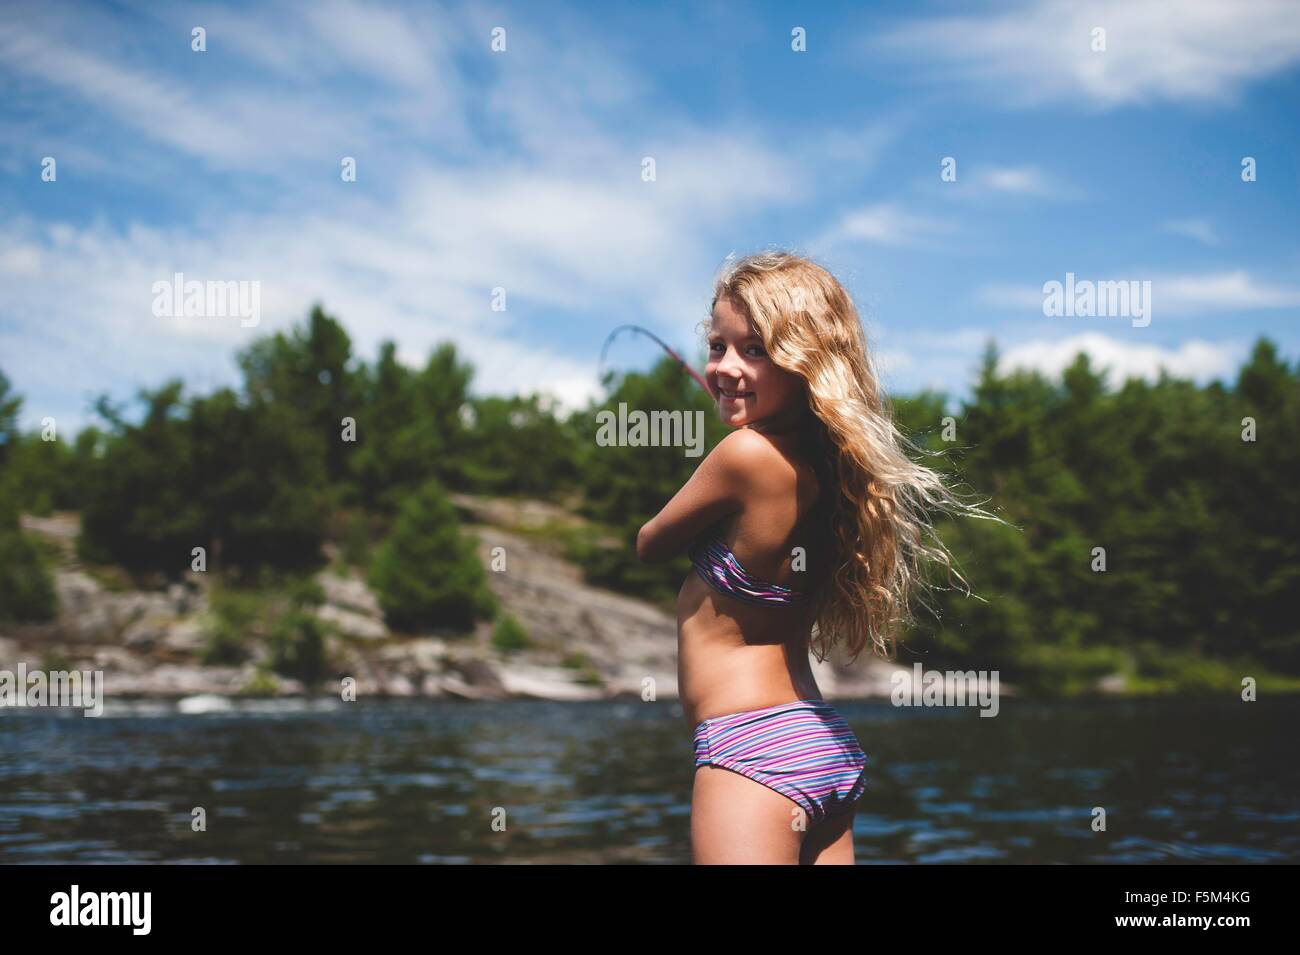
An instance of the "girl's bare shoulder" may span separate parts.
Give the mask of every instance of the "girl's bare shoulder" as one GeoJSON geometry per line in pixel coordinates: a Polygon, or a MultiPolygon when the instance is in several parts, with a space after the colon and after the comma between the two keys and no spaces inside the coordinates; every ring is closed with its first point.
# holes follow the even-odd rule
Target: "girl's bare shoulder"
{"type": "Polygon", "coordinates": [[[740,428],[725,437],[719,446],[732,441],[730,452],[736,461],[743,461],[760,483],[770,490],[780,492],[794,491],[802,501],[811,502],[817,498],[821,489],[815,464],[809,457],[806,442],[798,435],[770,435],[747,428],[740,428]]]}

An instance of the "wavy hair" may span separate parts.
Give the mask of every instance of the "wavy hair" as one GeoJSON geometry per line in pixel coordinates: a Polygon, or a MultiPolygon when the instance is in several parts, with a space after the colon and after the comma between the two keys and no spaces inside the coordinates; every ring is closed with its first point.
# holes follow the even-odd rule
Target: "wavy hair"
{"type": "Polygon", "coordinates": [[[775,365],[804,379],[809,409],[817,421],[818,472],[823,478],[820,506],[827,519],[832,552],[816,563],[832,568],[828,574],[815,573],[810,593],[815,611],[812,647],[821,661],[837,643],[842,644],[854,661],[868,644],[887,661],[895,658],[899,631],[915,621],[910,608],[914,594],[926,586],[922,559],[938,560],[970,590],[947,549],[934,533],[930,515],[941,510],[1007,523],[1001,519],[961,500],[945,483],[941,474],[908,456],[943,455],[917,447],[895,426],[891,403],[881,387],[857,310],[841,283],[824,267],[791,252],[773,250],[729,258],[716,278],[710,313],[720,297],[728,297],[743,307],[775,365]]]}

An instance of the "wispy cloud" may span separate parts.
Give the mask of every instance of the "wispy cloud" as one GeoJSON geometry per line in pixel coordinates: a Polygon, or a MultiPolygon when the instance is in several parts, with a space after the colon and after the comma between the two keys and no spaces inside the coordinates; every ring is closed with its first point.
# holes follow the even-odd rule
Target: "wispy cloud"
{"type": "Polygon", "coordinates": [[[89,52],[22,20],[13,19],[0,28],[0,67],[63,93],[71,94],[128,126],[151,141],[168,146],[217,169],[272,169],[275,157],[304,158],[324,155],[331,140],[343,138],[337,112],[332,115],[322,99],[316,109],[290,108],[285,100],[269,100],[261,91],[225,89],[208,96],[195,95],[183,82],[152,70],[112,60],[99,51],[89,52]]]}
{"type": "Polygon", "coordinates": [[[351,0],[99,5],[71,0],[8,0],[0,15],[0,187],[0,364],[27,400],[26,425],[48,413],[80,415],[84,397],[108,389],[118,398],[177,374],[197,389],[238,380],[230,355],[251,338],[301,319],[315,300],[343,319],[361,356],[393,337],[405,362],[423,362],[432,343],[451,339],[474,365],[477,392],[551,391],[572,407],[596,391],[595,352],[609,327],[636,320],[684,346],[707,309],[711,278],[724,255],[816,236],[807,252],[833,262],[877,328],[896,331],[879,357],[901,387],[966,381],[995,322],[999,341],[1043,337],[1041,280],[1037,271],[1061,260],[1112,261],[1116,240],[1142,221],[1207,245],[1227,234],[1257,242],[1234,263],[1188,264],[1199,248],[1172,237],[1143,247],[1144,269],[1118,278],[1152,278],[1155,315],[1194,314],[1178,331],[1215,338],[1223,311],[1274,329],[1296,303],[1293,236],[1284,229],[1296,197],[1270,172],[1252,189],[1264,202],[1209,206],[1183,174],[1218,148],[1216,125],[1168,108],[1141,117],[1152,138],[1130,164],[1131,181],[1106,181],[1091,148],[1128,156],[1132,131],[1121,115],[1090,120],[1088,149],[1060,149],[1033,114],[989,115],[1007,101],[1052,101],[1054,128],[1072,129],[1081,112],[1133,102],[1237,99],[1238,116],[1290,151],[1296,131],[1271,122],[1294,104],[1240,95],[1249,81],[1295,65],[1295,30],[1270,2],[1230,8],[1104,3],[1081,9],[1044,0],[974,14],[900,5],[889,21],[847,5],[825,11],[847,38],[865,18],[903,63],[866,98],[842,74],[846,58],[788,52],[783,14],[759,7],[724,52],[714,38],[736,34],[723,9],[704,5],[667,19],[557,5],[351,0]],[[178,271],[190,278],[262,282],[262,325],[153,317],[151,283],[178,271]],[[981,96],[977,104],[916,96],[914,81],[937,70],[981,96]],[[976,288],[991,330],[938,331],[962,313],[962,289],[976,288]],[[1037,216],[1039,205],[1084,196],[1129,202],[1122,215],[1099,215],[1081,203],[1037,216]],[[940,183],[937,162],[945,149],[959,152],[959,182],[940,183]],[[797,76],[821,97],[758,94],[797,76]],[[1087,46],[1093,25],[1106,26],[1109,51],[1096,61],[1087,46]],[[189,50],[190,26],[207,27],[208,53],[189,50]],[[58,158],[59,182],[39,182],[39,160],[58,158]],[[491,29],[508,27],[508,53],[490,52],[491,29]],[[357,157],[359,181],[341,182],[339,160],[357,157]],[[491,289],[506,288],[508,311],[490,311],[491,289]],[[1147,176],[1164,188],[1116,195],[1147,176]],[[1026,283],[979,286],[998,274],[1026,283]],[[642,179],[643,158],[654,158],[655,179],[642,179]]]}
{"type": "Polygon", "coordinates": [[[1019,194],[1036,195],[1048,195],[1051,191],[1041,170],[1032,167],[1015,167],[993,168],[977,171],[976,182],[986,186],[995,191],[1019,194]]]}
{"type": "Polygon", "coordinates": [[[1116,339],[1097,332],[1088,332],[1068,337],[1028,341],[1011,346],[999,354],[999,372],[1017,368],[1035,370],[1051,378],[1057,378],[1065,368],[1072,364],[1080,352],[1086,353],[1093,367],[1109,369],[1108,383],[1112,388],[1120,386],[1126,378],[1139,378],[1156,381],[1162,368],[1175,377],[1187,378],[1202,384],[1214,379],[1230,377],[1249,351],[1245,345],[1234,343],[1213,343],[1201,340],[1189,340],[1169,349],[1153,344],[1136,343],[1131,339],[1116,339]]]}
{"type": "Polygon", "coordinates": [[[1027,0],[1012,7],[908,21],[880,36],[863,40],[872,51],[896,54],[915,63],[923,76],[957,86],[970,86],[1009,105],[1021,106],[1054,101],[1082,101],[1101,108],[1159,101],[1232,101],[1248,83],[1300,64],[1300,16],[1291,0],[1184,0],[1175,4],[1159,0],[1113,0],[1084,4],[1066,0],[1027,0]],[[1105,30],[1105,51],[1093,51],[1093,30],[1105,30]]]}
{"type": "Polygon", "coordinates": [[[1188,313],[1220,308],[1227,309],[1266,309],[1294,307],[1300,305],[1300,287],[1292,285],[1277,285],[1256,280],[1245,269],[1201,275],[1181,275],[1155,278],[1152,285],[1153,297],[1159,307],[1176,309],[1188,313]]]}
{"type": "Polygon", "coordinates": [[[1219,245],[1219,239],[1213,225],[1207,218],[1189,218],[1163,222],[1161,226],[1162,230],[1170,234],[1179,235],[1194,239],[1208,246],[1215,246],[1219,245]]]}
{"type": "Polygon", "coordinates": [[[1080,198],[1082,194],[1079,190],[1050,175],[1040,167],[1032,164],[1013,166],[976,165],[967,172],[959,163],[956,180],[935,182],[934,178],[927,181],[932,185],[930,191],[944,198],[971,200],[990,200],[1002,197],[1020,197],[1034,199],[1067,200],[1080,198]]]}
{"type": "Polygon", "coordinates": [[[857,209],[842,216],[839,221],[810,243],[812,248],[821,249],[843,244],[860,242],[892,246],[917,248],[928,245],[935,239],[955,231],[950,222],[911,212],[896,202],[882,202],[857,209]]]}
{"type": "Polygon", "coordinates": [[[336,70],[384,84],[384,97],[341,95],[330,109],[330,86],[285,82],[274,98],[255,85],[198,83],[187,71],[166,72],[168,58],[131,62],[114,41],[79,48],[57,31],[60,24],[27,17],[0,32],[0,69],[83,104],[65,114],[85,142],[91,118],[133,130],[179,153],[169,177],[192,178],[204,166],[240,172],[234,183],[251,198],[228,204],[221,189],[193,197],[190,217],[173,222],[13,218],[0,224],[0,354],[36,421],[40,407],[79,421],[90,393],[109,389],[120,397],[175,374],[200,387],[234,382],[233,352],[251,338],[299,320],[316,300],[344,321],[360,354],[370,356],[382,338],[396,339],[402,359],[420,363],[437,341],[453,340],[475,366],[478,393],[551,392],[571,409],[598,392],[595,365],[572,346],[587,321],[593,349],[611,325],[631,319],[686,335],[704,309],[723,234],[737,219],[799,200],[806,175],[759,133],[736,124],[699,124],[661,109],[652,122],[602,122],[609,114],[642,110],[650,92],[632,71],[599,54],[600,43],[577,43],[584,55],[554,56],[538,36],[500,65],[499,86],[489,82],[473,96],[455,61],[406,38],[428,32],[406,14],[339,2],[290,29],[299,14],[280,7],[241,12],[229,27],[220,9],[203,16],[215,54],[277,71],[264,36],[284,37],[288,63],[308,62],[307,77],[336,70]],[[262,322],[244,329],[237,320],[157,318],[150,311],[152,283],[180,271],[189,279],[261,282],[262,322]],[[388,129],[391,118],[430,105],[450,117],[478,112],[491,129],[460,140],[470,127],[450,122],[447,157],[423,147],[417,128],[388,129]],[[363,156],[357,188],[338,179],[340,145],[361,143],[371,156],[392,142],[383,169],[363,156]],[[507,312],[489,309],[492,288],[507,290],[507,312]],[[656,160],[656,179],[643,181],[641,162],[647,154],[656,160]],[[320,167],[309,182],[286,159],[320,167]],[[272,175],[285,187],[256,185],[272,175]]]}
{"type": "Polygon", "coordinates": [[[685,328],[684,316],[706,308],[709,275],[715,266],[703,233],[718,230],[727,212],[785,198],[779,161],[764,161],[758,144],[735,142],[733,155],[686,141],[664,147],[673,164],[653,183],[641,182],[631,157],[626,171],[599,179],[565,177],[520,167],[429,170],[406,179],[392,207],[363,198],[337,199],[327,209],[238,214],[213,229],[93,226],[40,229],[33,223],[12,223],[0,232],[7,289],[4,312],[42,317],[43,331],[0,325],[0,349],[12,363],[31,369],[56,367],[77,352],[118,355],[117,365],[90,377],[121,389],[199,368],[220,379],[231,368],[230,353],[249,338],[300,319],[309,303],[319,299],[349,327],[362,354],[371,354],[382,336],[400,340],[403,356],[418,362],[439,339],[455,340],[477,365],[476,388],[484,392],[552,391],[570,408],[596,393],[595,369],[549,347],[535,319],[553,309],[601,328],[628,317],[685,328]],[[177,271],[201,280],[259,280],[264,322],[256,330],[210,319],[156,319],[150,314],[151,284],[177,271]],[[761,164],[770,175],[718,177],[719,163],[761,164]],[[489,309],[490,292],[505,287],[509,309],[496,314],[489,309]],[[211,347],[200,359],[192,352],[197,341],[211,347]]]}
{"type": "Polygon", "coordinates": [[[1044,294],[1041,287],[1004,283],[990,283],[981,286],[974,291],[973,299],[977,304],[995,307],[1003,307],[1019,309],[1041,309],[1044,301],[1044,294]]]}

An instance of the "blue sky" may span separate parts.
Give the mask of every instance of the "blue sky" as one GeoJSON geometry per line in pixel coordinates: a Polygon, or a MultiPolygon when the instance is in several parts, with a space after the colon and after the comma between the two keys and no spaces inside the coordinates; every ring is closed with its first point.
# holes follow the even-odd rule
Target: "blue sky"
{"type": "MultiPolygon", "coordinates": [[[[776,245],[814,256],[841,278],[858,304],[887,387],[904,394],[927,386],[966,394],[986,338],[997,340],[1005,363],[1057,374],[1080,349],[1111,370],[1112,385],[1130,375],[1231,380],[1258,334],[1269,334],[1292,362],[1300,351],[1300,12],[1294,2],[1075,2],[838,4],[375,4],[330,0],[308,4],[6,3],[0,11],[0,365],[24,398],[24,427],[51,416],[71,430],[90,420],[89,400],[103,391],[121,400],[178,375],[200,392],[239,380],[232,356],[247,340],[301,320],[316,300],[343,321],[367,360],[384,337],[396,339],[402,359],[418,365],[437,341],[452,340],[475,366],[477,394],[547,391],[571,408],[595,393],[598,349],[615,324],[638,321],[689,350],[725,256],[776,245]],[[154,316],[152,284],[178,271],[188,279],[260,282],[261,323],[245,328],[237,318],[154,316]],[[1123,317],[1045,317],[1042,285],[1076,278],[1152,282],[1151,324],[1139,328],[1123,317]],[[341,181],[341,157],[356,157],[357,182],[341,181]],[[1241,159],[1255,157],[1257,181],[1242,182],[1241,159]],[[193,27],[206,29],[207,52],[191,51],[193,27]],[[957,181],[940,180],[943,157],[956,159],[957,181]],[[57,160],[57,181],[40,179],[45,156],[57,160]],[[491,50],[493,28],[505,28],[506,51],[491,50]],[[806,51],[791,50],[793,28],[806,30],[806,51]],[[506,289],[506,311],[491,309],[494,287],[506,289]],[[655,181],[641,179],[645,156],[655,158],[655,181]]],[[[610,352],[615,367],[644,367],[657,356],[645,340],[621,339],[610,352]]]]}

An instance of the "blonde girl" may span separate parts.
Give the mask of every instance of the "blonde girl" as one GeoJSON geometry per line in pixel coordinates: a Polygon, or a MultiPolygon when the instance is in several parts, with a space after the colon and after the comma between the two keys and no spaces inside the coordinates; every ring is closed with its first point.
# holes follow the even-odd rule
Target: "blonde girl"
{"type": "Polygon", "coordinates": [[[866,648],[891,660],[926,557],[955,570],[943,543],[925,544],[929,514],[938,507],[988,517],[957,499],[937,473],[906,455],[913,446],[897,429],[868,352],[859,316],[841,284],[823,267],[789,252],[767,251],[729,262],[716,281],[707,333],[709,355],[705,378],[723,422],[735,429],[718,444],[678,493],[638,532],[637,553],[642,562],[665,561],[686,550],[694,566],[678,595],[679,693],[688,726],[694,727],[696,770],[692,800],[692,856],[696,863],[853,864],[852,819],[868,781],[867,758],[853,732],[821,693],[811,672],[810,650],[821,660],[838,644],[852,661],[866,648]]]}

